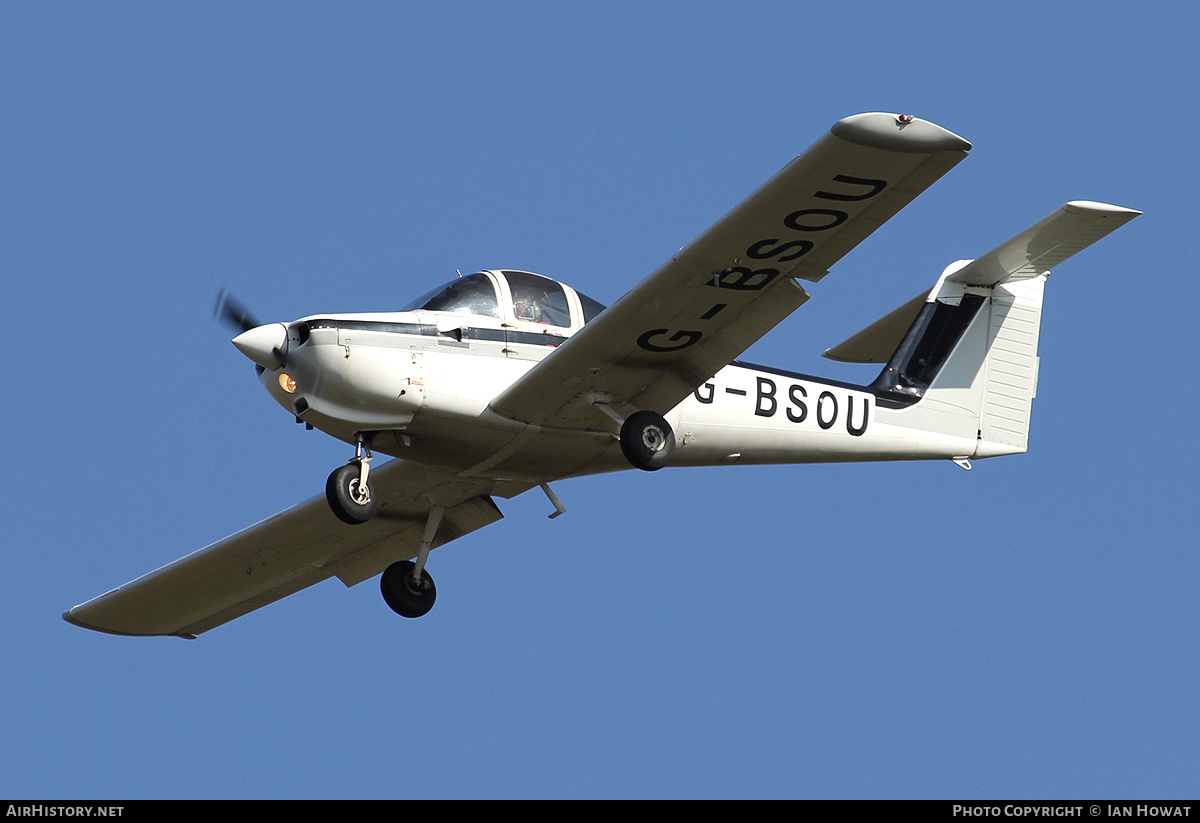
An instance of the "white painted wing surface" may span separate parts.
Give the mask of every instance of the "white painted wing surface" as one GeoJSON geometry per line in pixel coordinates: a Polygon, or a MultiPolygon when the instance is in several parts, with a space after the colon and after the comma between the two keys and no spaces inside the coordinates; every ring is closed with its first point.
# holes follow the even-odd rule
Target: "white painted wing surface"
{"type": "Polygon", "coordinates": [[[391,562],[416,557],[432,497],[448,507],[434,543],[435,548],[503,517],[487,494],[495,493],[510,497],[529,487],[490,480],[467,479],[398,459],[372,471],[371,476],[381,500],[380,514],[366,523],[350,526],[335,518],[322,494],[72,609],[62,615],[67,622],[96,631],[128,635],[169,635],[192,637],[335,575],[348,587],[381,573],[391,562]]]}
{"type": "Polygon", "coordinates": [[[969,142],[925,120],[871,112],[846,118],[813,146],[494,400],[492,410],[517,420],[554,427],[607,429],[612,423],[593,403],[603,400],[626,415],[642,408],[665,413],[809,298],[796,279],[819,281],[833,264],[967,155],[969,142]]]}

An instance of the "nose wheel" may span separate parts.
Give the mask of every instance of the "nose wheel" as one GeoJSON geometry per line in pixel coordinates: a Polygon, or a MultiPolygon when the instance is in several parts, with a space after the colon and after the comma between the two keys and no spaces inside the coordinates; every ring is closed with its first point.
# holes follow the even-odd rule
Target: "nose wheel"
{"type": "Polygon", "coordinates": [[[372,457],[367,436],[359,434],[355,457],[346,465],[335,470],[329,477],[326,484],[326,497],[332,511],[340,520],[351,525],[361,524],[371,519],[379,510],[379,500],[368,474],[372,457]]]}
{"type": "Polygon", "coordinates": [[[368,477],[364,480],[365,473],[361,464],[357,460],[335,470],[329,477],[326,484],[326,497],[332,511],[339,519],[348,524],[355,525],[367,522],[376,514],[379,508],[379,501],[373,484],[368,477]]]}

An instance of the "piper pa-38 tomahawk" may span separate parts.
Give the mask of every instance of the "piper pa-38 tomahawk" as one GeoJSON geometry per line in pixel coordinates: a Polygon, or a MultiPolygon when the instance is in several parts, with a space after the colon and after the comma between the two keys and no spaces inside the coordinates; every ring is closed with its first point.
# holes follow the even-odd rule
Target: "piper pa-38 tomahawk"
{"type": "Polygon", "coordinates": [[[609,308],[555,280],[523,271],[488,270],[452,280],[394,313],[317,314],[289,323],[260,324],[226,305],[226,312],[243,330],[232,343],[255,364],[263,387],[295,418],[354,447],[353,458],[329,475],[326,493],[69,610],[63,618],[84,628],[125,635],[171,635],[190,638],[333,575],[349,586],[380,575],[383,598],[400,615],[416,618],[431,609],[436,593],[426,565],[430,550],[502,518],[493,497],[508,498],[540,486],[559,515],[564,509],[548,484],[559,479],[633,468],[923,459],[969,460],[1025,452],[1038,368],[1037,345],[1047,270],[1139,215],[1137,211],[1093,202],[1073,201],[978,259],[953,262],[927,290],[826,353],[833,360],[882,364],[875,381],[861,387],[735,361],[735,357],[810,298],[801,281],[818,282],[838,260],[966,156],[970,143],[935,124],[906,115],[867,113],[846,118],[759,189],[609,308]],[[397,458],[383,465],[372,463],[374,453],[397,458]]]}

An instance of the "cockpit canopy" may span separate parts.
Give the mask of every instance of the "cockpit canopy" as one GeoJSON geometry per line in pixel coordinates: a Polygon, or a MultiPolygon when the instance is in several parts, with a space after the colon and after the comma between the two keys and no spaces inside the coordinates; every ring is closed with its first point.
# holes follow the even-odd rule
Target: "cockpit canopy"
{"type": "Polygon", "coordinates": [[[403,311],[422,310],[508,319],[563,328],[577,328],[590,321],[605,308],[602,304],[552,279],[532,273],[512,270],[476,272],[454,280],[423,295],[404,307],[403,311]],[[572,296],[578,299],[578,308],[573,310],[572,296]]]}

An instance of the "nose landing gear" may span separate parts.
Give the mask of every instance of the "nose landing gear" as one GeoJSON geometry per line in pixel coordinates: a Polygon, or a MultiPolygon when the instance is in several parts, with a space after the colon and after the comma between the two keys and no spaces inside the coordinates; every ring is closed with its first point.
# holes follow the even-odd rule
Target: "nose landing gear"
{"type": "Polygon", "coordinates": [[[360,435],[355,458],[345,465],[333,471],[326,482],[326,494],[327,500],[334,515],[347,524],[355,525],[367,522],[376,514],[379,508],[379,501],[369,477],[369,465],[372,458],[370,448],[360,435]]]}

